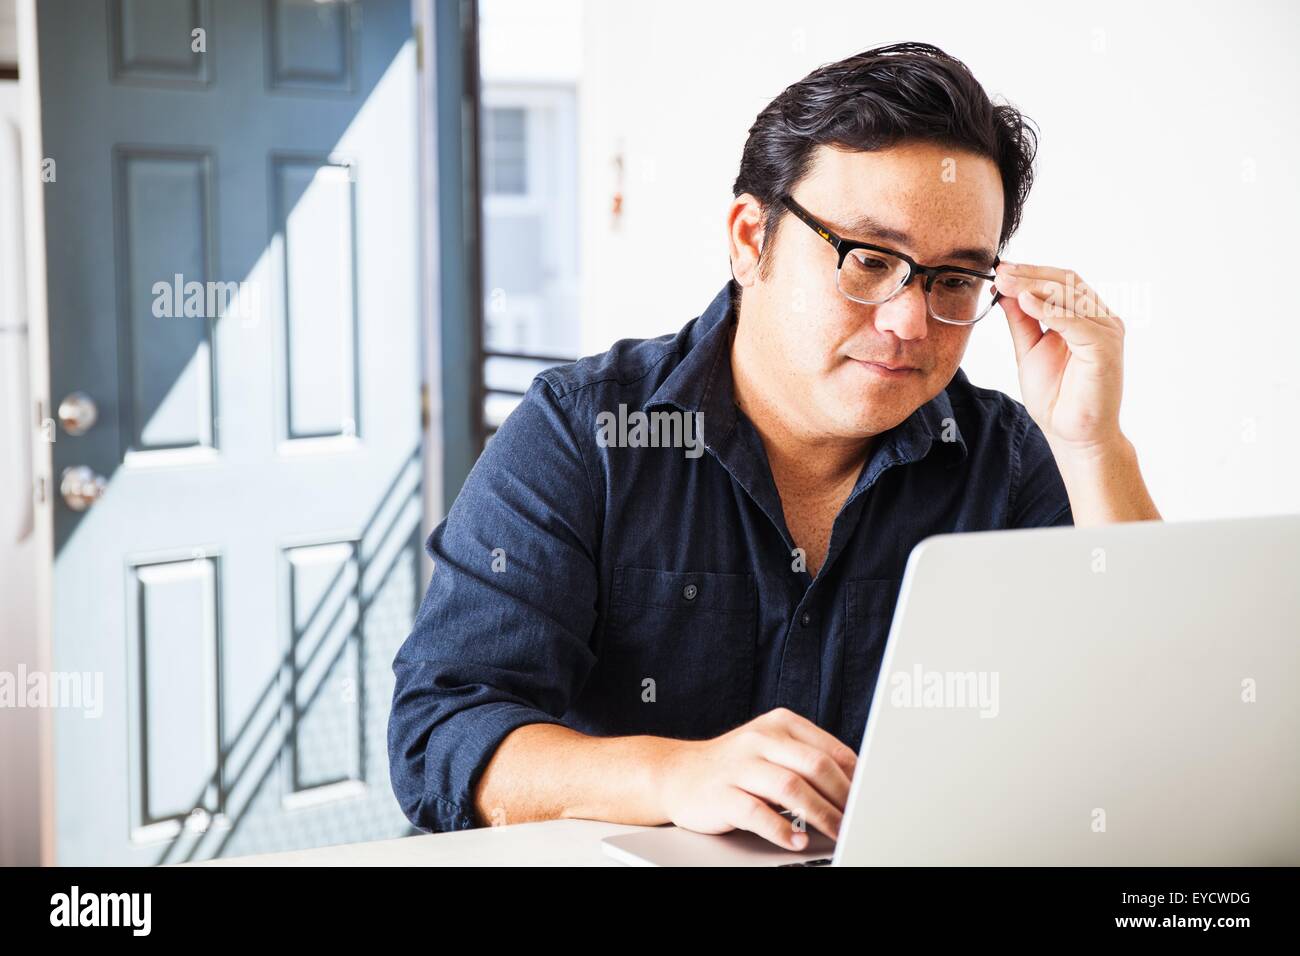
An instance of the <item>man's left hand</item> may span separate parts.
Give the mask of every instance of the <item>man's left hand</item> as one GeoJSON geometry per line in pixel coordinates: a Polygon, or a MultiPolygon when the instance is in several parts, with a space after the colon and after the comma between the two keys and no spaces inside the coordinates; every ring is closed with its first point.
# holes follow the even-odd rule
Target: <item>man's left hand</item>
{"type": "Polygon", "coordinates": [[[1120,430],[1119,417],[1123,383],[1124,324],[1076,273],[1060,268],[1003,262],[996,269],[996,284],[1009,325],[1016,355],[1024,405],[1045,435],[1067,486],[1076,525],[1160,518],[1146,489],[1137,464],[1136,451],[1120,430]]]}

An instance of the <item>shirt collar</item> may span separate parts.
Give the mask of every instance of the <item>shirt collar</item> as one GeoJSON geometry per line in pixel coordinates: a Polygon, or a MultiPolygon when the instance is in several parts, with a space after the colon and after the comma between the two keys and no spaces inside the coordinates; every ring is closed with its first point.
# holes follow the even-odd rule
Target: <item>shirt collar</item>
{"type": "Polygon", "coordinates": [[[644,404],[641,410],[648,411],[652,406],[670,404],[687,411],[705,411],[705,400],[710,397],[711,387],[717,379],[725,377],[726,405],[733,408],[729,362],[726,376],[718,375],[718,366],[724,354],[729,353],[730,333],[735,317],[733,291],[734,280],[729,280],[706,309],[679,337],[685,354],[673,370],[644,404]]]}
{"type": "MultiPolygon", "coordinates": [[[[687,411],[704,413],[702,423],[707,447],[711,448],[729,436],[735,426],[737,418],[730,364],[731,335],[736,319],[734,304],[735,280],[729,280],[701,315],[683,332],[685,356],[643,405],[641,411],[649,411],[653,406],[668,404],[687,411]]],[[[878,436],[878,446],[890,449],[889,457],[895,462],[917,461],[925,457],[936,443],[946,452],[946,467],[954,467],[968,455],[968,448],[956,420],[946,386],[933,398],[916,409],[902,422],[878,436]]],[[[965,374],[959,367],[952,381],[966,382],[965,374]]]]}

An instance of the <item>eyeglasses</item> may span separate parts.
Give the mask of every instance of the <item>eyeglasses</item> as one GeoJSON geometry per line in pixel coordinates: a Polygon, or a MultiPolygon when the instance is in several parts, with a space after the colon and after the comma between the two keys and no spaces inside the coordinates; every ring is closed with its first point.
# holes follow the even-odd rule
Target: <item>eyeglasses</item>
{"type": "MultiPolygon", "coordinates": [[[[908,286],[916,275],[924,276],[924,292],[929,314],[940,322],[957,325],[972,325],[980,320],[1002,296],[994,286],[995,275],[953,266],[924,267],[902,252],[860,241],[845,239],[835,234],[787,194],[781,197],[785,206],[835,248],[839,256],[837,267],[837,289],[852,301],[872,305],[887,302],[908,286]]],[[[1001,257],[994,257],[993,268],[997,267],[1001,257]]]]}

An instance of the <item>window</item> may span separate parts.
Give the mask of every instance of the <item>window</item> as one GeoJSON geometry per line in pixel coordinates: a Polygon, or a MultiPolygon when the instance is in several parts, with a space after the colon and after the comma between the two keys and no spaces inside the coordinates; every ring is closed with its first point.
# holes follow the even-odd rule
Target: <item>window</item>
{"type": "Polygon", "coordinates": [[[484,192],[489,195],[520,195],[526,193],[526,110],[514,107],[498,107],[485,109],[483,119],[483,160],[485,176],[484,192]]]}
{"type": "Polygon", "coordinates": [[[484,377],[484,439],[505,419],[539,370],[575,358],[579,348],[578,289],[576,89],[568,84],[484,84],[481,138],[483,181],[484,377]]]}

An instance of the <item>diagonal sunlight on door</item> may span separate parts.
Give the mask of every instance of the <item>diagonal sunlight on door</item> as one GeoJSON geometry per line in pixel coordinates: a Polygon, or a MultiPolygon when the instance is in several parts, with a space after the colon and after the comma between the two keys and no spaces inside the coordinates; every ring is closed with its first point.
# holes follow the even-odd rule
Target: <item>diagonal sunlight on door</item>
{"type": "MultiPolygon", "coordinates": [[[[90,386],[101,408],[101,426],[82,439],[58,436],[55,470],[82,463],[106,477],[106,492],[85,511],[57,508],[53,668],[104,674],[104,715],[98,721],[60,710],[53,714],[57,861],[89,864],[166,863],[398,836],[411,832],[387,781],[386,726],[392,691],[391,661],[410,626],[419,595],[422,491],[415,56],[409,5],[396,0],[323,4],[305,20],[275,0],[230,0],[229,24],[207,87],[167,90],[110,82],[107,94],[129,105],[99,122],[76,102],[67,105],[61,150],[112,155],[106,217],[84,226],[116,239],[112,257],[58,259],[69,282],[85,284],[99,311],[50,310],[93,321],[94,336],[118,345],[90,355],[120,387],[90,386]],[[268,48],[277,54],[271,78],[236,65],[261,61],[268,48]]],[[[82,69],[51,38],[50,68],[82,69]]],[[[102,17],[79,24],[84,42],[101,43],[102,17]]],[[[77,82],[105,83],[97,72],[77,82]]]]}

